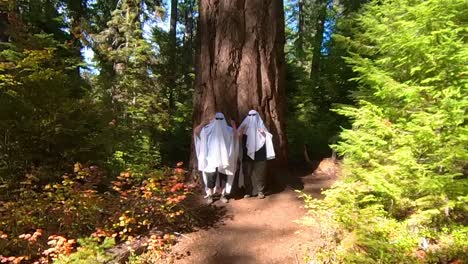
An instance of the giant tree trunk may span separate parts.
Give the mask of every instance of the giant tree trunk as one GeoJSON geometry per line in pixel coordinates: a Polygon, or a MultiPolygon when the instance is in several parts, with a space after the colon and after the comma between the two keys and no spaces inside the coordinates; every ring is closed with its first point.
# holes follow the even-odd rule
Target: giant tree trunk
{"type": "Polygon", "coordinates": [[[287,142],[285,133],[283,108],[285,99],[284,90],[284,17],[283,2],[279,0],[199,0],[199,48],[197,60],[197,75],[194,98],[194,125],[217,111],[223,112],[227,118],[235,120],[237,124],[245,117],[250,109],[255,109],[260,113],[273,136],[276,154],[276,164],[287,165],[287,142]]]}

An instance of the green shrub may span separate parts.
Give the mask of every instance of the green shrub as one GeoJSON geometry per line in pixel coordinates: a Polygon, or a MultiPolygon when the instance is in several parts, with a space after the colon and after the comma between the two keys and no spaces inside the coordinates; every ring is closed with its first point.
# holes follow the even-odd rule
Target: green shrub
{"type": "MultiPolygon", "coordinates": [[[[105,259],[104,250],[112,243],[105,238],[112,238],[114,242],[131,241],[138,235],[156,227],[162,230],[170,230],[188,224],[189,219],[184,216],[184,207],[180,204],[186,197],[189,188],[183,183],[186,172],[181,168],[154,171],[143,178],[139,175],[133,175],[131,171],[122,172],[111,184],[112,189],[100,192],[97,188],[103,178],[103,172],[94,166],[84,167],[78,163],[74,166],[74,173],[62,175],[62,181],[52,184],[40,185],[37,178],[32,173],[17,186],[1,186],[12,192],[0,193],[0,261],[18,261],[22,259],[47,263],[58,259],[63,263],[84,263],[92,259],[105,259]],[[79,251],[70,256],[77,249],[79,251]]],[[[163,241],[155,236],[152,246],[166,243],[167,238],[163,241]]]]}
{"type": "Polygon", "coordinates": [[[347,60],[359,75],[360,90],[354,95],[358,107],[340,107],[337,112],[352,119],[352,129],[342,131],[340,142],[333,147],[344,157],[343,177],[329,190],[325,191],[326,198],[322,201],[307,198],[306,203],[311,214],[317,217],[327,242],[321,246],[316,255],[317,260],[339,263],[446,263],[456,260],[467,260],[468,244],[466,221],[467,217],[468,181],[465,169],[468,163],[468,130],[466,123],[468,104],[467,68],[468,48],[466,42],[467,2],[460,0],[396,0],[392,1],[375,1],[365,6],[358,18],[359,32],[350,43],[351,55],[347,60]]]}
{"type": "Polygon", "coordinates": [[[107,249],[111,248],[115,245],[115,241],[111,238],[107,238],[101,243],[92,238],[86,238],[84,239],[77,239],[80,246],[76,252],[68,256],[64,255],[60,256],[54,263],[59,264],[69,264],[67,263],[80,264],[103,263],[108,260],[109,260],[110,256],[106,252],[107,249]]]}

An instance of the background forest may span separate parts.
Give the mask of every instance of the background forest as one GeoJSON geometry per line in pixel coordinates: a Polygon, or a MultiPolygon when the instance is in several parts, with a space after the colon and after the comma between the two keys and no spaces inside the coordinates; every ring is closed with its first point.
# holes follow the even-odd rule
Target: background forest
{"type": "MultiPolygon", "coordinates": [[[[190,164],[195,86],[198,68],[196,55],[200,52],[198,23],[200,0],[1,0],[0,7],[0,256],[1,262],[75,263],[106,259],[105,249],[120,241],[131,241],[136,235],[160,226],[190,226],[192,221],[181,203],[191,189],[186,183],[190,164]]],[[[321,227],[323,241],[318,249],[310,253],[310,263],[465,263],[468,259],[468,178],[468,131],[466,123],[468,105],[467,66],[467,2],[462,0],[426,0],[359,1],[284,0],[285,44],[285,73],[284,92],[289,167],[305,167],[333,154],[343,160],[343,175],[321,201],[303,194],[309,213],[303,224],[321,227]]],[[[153,236],[147,247],[154,252],[145,258],[158,259],[168,248],[174,238],[168,233],[153,236]]]]}

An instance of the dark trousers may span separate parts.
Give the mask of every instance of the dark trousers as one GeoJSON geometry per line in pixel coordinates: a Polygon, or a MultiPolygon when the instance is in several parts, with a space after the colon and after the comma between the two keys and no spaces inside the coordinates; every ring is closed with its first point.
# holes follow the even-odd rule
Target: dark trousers
{"type": "Polygon", "coordinates": [[[227,175],[222,173],[219,173],[217,169],[216,168],[216,171],[211,173],[205,172],[205,174],[207,177],[207,187],[211,189],[213,189],[214,188],[216,184],[216,180],[219,175],[220,185],[224,188],[225,185],[227,181],[227,175]]]}
{"type": "Polygon", "coordinates": [[[244,160],[242,164],[244,177],[244,182],[246,194],[253,195],[260,193],[264,193],[265,189],[265,177],[266,161],[260,161],[244,160]]]}

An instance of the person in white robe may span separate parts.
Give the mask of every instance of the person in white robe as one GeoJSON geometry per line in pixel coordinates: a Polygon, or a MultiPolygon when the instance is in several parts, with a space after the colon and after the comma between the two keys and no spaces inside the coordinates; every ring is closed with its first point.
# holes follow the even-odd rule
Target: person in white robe
{"type": "Polygon", "coordinates": [[[231,191],[233,181],[238,159],[238,142],[237,133],[234,121],[231,121],[232,128],[228,125],[222,113],[217,112],[214,117],[208,122],[202,123],[194,129],[194,137],[195,147],[198,163],[198,168],[202,173],[206,193],[207,203],[211,204],[213,201],[213,195],[215,192],[215,186],[222,191],[220,200],[226,204],[228,201],[228,195],[231,191]]]}
{"type": "Polygon", "coordinates": [[[245,194],[244,198],[248,198],[255,195],[262,200],[265,196],[265,184],[266,162],[268,160],[275,159],[275,154],[272,139],[272,135],[265,126],[263,121],[258,112],[254,110],[250,110],[247,117],[243,121],[239,127],[239,135],[242,136],[242,167],[239,176],[239,187],[245,187],[245,194]]]}

